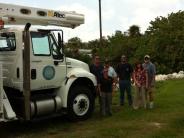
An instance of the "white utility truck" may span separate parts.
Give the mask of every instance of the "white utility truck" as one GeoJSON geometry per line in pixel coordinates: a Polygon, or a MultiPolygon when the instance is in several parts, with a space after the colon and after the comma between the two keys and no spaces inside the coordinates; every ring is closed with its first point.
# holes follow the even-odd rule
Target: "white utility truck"
{"type": "Polygon", "coordinates": [[[88,65],[80,61],[70,58],[65,57],[63,43],[63,31],[59,29],[43,29],[43,26],[49,25],[54,26],[74,28],[84,23],[84,15],[73,12],[58,11],[45,9],[7,4],[0,3],[0,121],[9,121],[17,119],[28,121],[45,116],[59,115],[63,113],[67,113],[67,116],[71,119],[87,119],[92,114],[94,107],[95,88],[97,84],[95,76],[90,73],[88,65]],[[34,24],[34,28],[30,27],[34,24]],[[40,25],[39,29],[36,28],[40,25]],[[5,27],[4,25],[9,25],[5,27]]]}

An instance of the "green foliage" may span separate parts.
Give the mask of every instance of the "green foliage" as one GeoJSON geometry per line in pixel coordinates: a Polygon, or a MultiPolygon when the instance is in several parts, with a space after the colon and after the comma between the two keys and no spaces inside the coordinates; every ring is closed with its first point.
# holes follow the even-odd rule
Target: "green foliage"
{"type": "Polygon", "coordinates": [[[82,42],[80,38],[76,37],[69,39],[67,45],[66,43],[66,47],[71,48],[69,49],[82,48],[82,42]]]}
{"type": "Polygon", "coordinates": [[[178,12],[169,14],[167,18],[165,17],[158,17],[154,20],[156,21],[151,21],[151,25],[145,34],[149,36],[150,40],[148,44],[149,46],[154,47],[155,55],[154,57],[157,62],[159,66],[159,72],[163,72],[167,73],[175,71],[183,70],[183,64],[181,66],[181,62],[183,63],[184,51],[184,14],[183,10],[178,12]]]}
{"type": "Polygon", "coordinates": [[[67,57],[74,58],[78,60],[82,61],[90,65],[91,63],[92,58],[87,54],[78,53],[80,52],[77,50],[71,51],[73,50],[65,50],[65,54],[67,57]]]}
{"type": "Polygon", "coordinates": [[[134,63],[138,60],[143,61],[143,58],[145,54],[149,54],[151,57],[152,62],[156,63],[157,73],[166,73],[177,72],[184,69],[184,58],[183,60],[184,54],[184,14],[183,10],[178,12],[169,14],[168,17],[158,17],[153,21],[150,22],[150,25],[145,34],[141,35],[139,31],[139,27],[135,25],[131,26],[128,30],[128,36],[127,33],[122,34],[120,31],[116,31],[115,35],[109,36],[108,38],[109,44],[109,48],[108,50],[104,49],[103,51],[110,51],[108,52],[107,52],[114,61],[114,62],[118,61],[119,58],[120,60],[121,55],[124,54],[128,56],[130,63],[134,63]]]}
{"type": "Polygon", "coordinates": [[[177,11],[179,12],[169,14],[166,18],[161,16],[156,18],[150,22],[150,25],[146,31],[145,34],[141,34],[139,26],[135,25],[130,26],[130,27],[127,31],[123,33],[117,29],[114,34],[105,38],[103,38],[102,42],[102,46],[100,46],[100,40],[98,39],[90,41],[87,43],[82,43],[79,38],[74,38],[70,39],[67,46],[74,49],[79,48],[88,48],[93,49],[91,54],[99,54],[103,60],[104,58],[108,58],[112,60],[115,66],[119,61],[122,54],[127,55],[130,63],[134,64],[138,60],[143,62],[143,58],[145,54],[149,54],[151,56],[151,60],[155,63],[157,69],[157,73],[165,73],[165,74],[173,72],[177,72],[184,69],[184,15],[184,11],[177,11]]]}
{"type": "Polygon", "coordinates": [[[129,31],[129,36],[132,37],[137,37],[141,36],[140,31],[140,30],[139,26],[135,25],[133,25],[129,28],[128,33],[129,31]]]}
{"type": "Polygon", "coordinates": [[[85,54],[81,54],[77,59],[82,61],[88,64],[89,65],[90,65],[92,60],[90,56],[85,54]]]}

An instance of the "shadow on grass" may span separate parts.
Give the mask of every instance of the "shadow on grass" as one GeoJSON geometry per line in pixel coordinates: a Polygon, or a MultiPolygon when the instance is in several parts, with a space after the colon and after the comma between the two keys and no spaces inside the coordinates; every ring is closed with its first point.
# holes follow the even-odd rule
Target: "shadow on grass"
{"type": "Polygon", "coordinates": [[[93,114],[92,117],[87,120],[81,121],[70,121],[67,117],[67,115],[65,115],[54,117],[45,118],[37,119],[32,121],[26,122],[16,121],[0,123],[0,138],[13,138],[36,137],[34,136],[39,137],[49,136],[51,137],[55,135],[64,135],[72,133],[75,131],[77,126],[86,126],[86,123],[92,124],[96,122],[99,122],[105,119],[101,117],[98,111],[100,110],[98,109],[96,109],[93,114]]]}
{"type": "Polygon", "coordinates": [[[56,128],[61,130],[59,131],[63,131],[66,132],[70,127],[71,123],[67,118],[66,116],[59,116],[61,117],[56,117],[44,119],[38,119],[33,121],[25,122],[16,121],[10,122],[0,123],[0,138],[11,138],[20,137],[20,135],[30,135],[35,133],[39,133],[48,132],[46,131],[50,128],[54,128],[52,129],[54,130],[47,133],[53,133],[57,132],[56,129],[56,128]]]}

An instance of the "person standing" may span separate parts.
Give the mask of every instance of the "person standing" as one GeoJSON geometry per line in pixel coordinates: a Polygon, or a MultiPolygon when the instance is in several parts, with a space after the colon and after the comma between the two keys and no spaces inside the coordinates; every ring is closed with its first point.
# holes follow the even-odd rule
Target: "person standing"
{"type": "Polygon", "coordinates": [[[132,105],[132,101],[131,86],[131,77],[133,70],[132,66],[127,61],[127,57],[124,55],[121,56],[121,61],[118,65],[116,69],[116,71],[118,75],[119,80],[120,96],[120,105],[124,105],[124,98],[125,92],[126,90],[129,105],[131,106],[132,105]]]}
{"type": "Polygon", "coordinates": [[[102,79],[103,73],[103,68],[104,68],[100,61],[100,57],[98,55],[94,55],[93,60],[93,62],[90,66],[90,72],[96,76],[97,84],[96,90],[96,94],[98,97],[99,98],[100,112],[102,111],[101,103],[100,88],[100,80],[102,79]]]}
{"type": "Polygon", "coordinates": [[[101,78],[100,85],[101,98],[102,110],[102,115],[105,116],[107,115],[110,116],[112,115],[111,109],[112,99],[112,90],[113,78],[108,75],[108,68],[105,67],[103,71],[103,77],[101,78]]]}
{"type": "Polygon", "coordinates": [[[104,68],[107,68],[108,70],[108,76],[112,78],[113,80],[112,92],[113,92],[113,88],[114,90],[117,82],[117,74],[113,67],[110,65],[110,61],[107,59],[105,59],[105,63],[104,68]]]}
{"type": "Polygon", "coordinates": [[[135,96],[133,104],[134,109],[139,109],[137,108],[142,107],[146,108],[145,93],[145,89],[149,88],[148,87],[148,75],[146,70],[144,70],[142,64],[139,62],[137,62],[134,69],[133,74],[133,78],[135,85],[135,96]]]}
{"type": "Polygon", "coordinates": [[[146,88],[146,93],[145,91],[146,99],[147,103],[150,109],[152,109],[154,107],[154,103],[153,90],[155,84],[155,80],[156,70],[155,65],[150,61],[150,57],[149,55],[145,55],[144,58],[143,68],[147,71],[148,75],[148,88],[146,88]]]}

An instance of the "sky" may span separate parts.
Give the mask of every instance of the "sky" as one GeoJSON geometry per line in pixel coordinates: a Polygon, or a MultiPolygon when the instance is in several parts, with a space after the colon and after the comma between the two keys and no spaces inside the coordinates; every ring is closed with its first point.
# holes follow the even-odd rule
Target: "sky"
{"type": "MultiPolygon", "coordinates": [[[[102,16],[102,35],[106,37],[114,34],[116,30],[121,30],[119,31],[126,32],[130,26],[135,25],[139,26],[142,34],[150,25],[150,21],[154,21],[155,17],[162,16],[167,17],[170,13],[174,12],[178,12],[180,10],[184,10],[184,0],[101,0],[102,16]]],[[[62,28],[64,31],[64,40],[66,41],[71,38],[75,37],[79,37],[82,41],[82,42],[86,42],[91,40],[98,39],[100,35],[99,30],[99,0],[41,0],[0,0],[0,3],[8,3],[20,5],[27,6],[57,10],[66,11],[76,11],[77,13],[81,13],[85,15],[85,24],[82,25],[74,29],[62,28]]]]}

